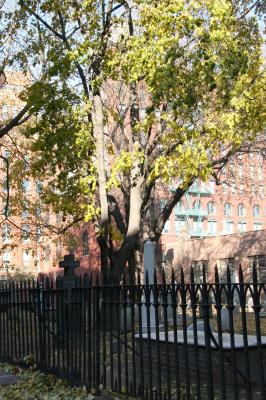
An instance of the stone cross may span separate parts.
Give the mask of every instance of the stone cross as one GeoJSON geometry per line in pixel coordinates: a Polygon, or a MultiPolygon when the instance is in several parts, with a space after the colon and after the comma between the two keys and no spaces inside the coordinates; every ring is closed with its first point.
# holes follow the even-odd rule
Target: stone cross
{"type": "Polygon", "coordinates": [[[74,254],[64,255],[64,260],[59,262],[59,266],[60,268],[64,268],[64,275],[62,279],[63,287],[63,288],[70,289],[75,285],[75,279],[76,275],[75,274],[75,269],[79,267],[80,267],[80,262],[75,260],[74,254]]]}
{"type": "Polygon", "coordinates": [[[60,268],[64,268],[64,277],[67,278],[71,278],[75,276],[75,269],[79,267],[80,267],[80,261],[75,260],[74,254],[64,255],[64,260],[59,262],[59,266],[60,268]]]}
{"type": "Polygon", "coordinates": [[[59,267],[64,269],[64,275],[61,280],[63,289],[66,289],[66,296],[63,298],[59,296],[57,306],[59,311],[58,324],[58,336],[63,335],[63,332],[68,328],[71,334],[81,329],[80,327],[81,322],[80,311],[82,306],[81,302],[77,303],[77,298],[72,299],[72,290],[75,286],[75,277],[76,279],[75,270],[76,268],[80,267],[80,262],[75,260],[74,254],[64,255],[64,260],[59,262],[59,267]],[[68,327],[66,326],[67,316],[69,322],[68,327]]]}

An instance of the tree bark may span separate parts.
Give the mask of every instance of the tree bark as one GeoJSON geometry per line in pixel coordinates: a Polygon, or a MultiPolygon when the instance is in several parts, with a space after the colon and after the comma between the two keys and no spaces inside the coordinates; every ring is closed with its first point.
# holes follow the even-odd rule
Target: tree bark
{"type": "Polygon", "coordinates": [[[106,187],[106,180],[104,158],[104,118],[102,101],[99,93],[93,96],[93,110],[92,115],[93,127],[94,135],[96,143],[96,162],[98,173],[99,198],[100,204],[100,218],[98,242],[100,247],[101,253],[101,265],[102,271],[107,270],[109,266],[109,262],[108,233],[108,224],[109,220],[108,201],[106,187]]]}

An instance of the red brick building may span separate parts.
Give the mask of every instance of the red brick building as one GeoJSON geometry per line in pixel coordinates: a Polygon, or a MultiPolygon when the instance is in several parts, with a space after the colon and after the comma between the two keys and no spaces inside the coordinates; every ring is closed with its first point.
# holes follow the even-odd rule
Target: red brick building
{"type": "Polygon", "coordinates": [[[266,164],[261,154],[257,153],[238,155],[222,172],[220,185],[216,185],[215,181],[211,179],[206,183],[196,182],[176,207],[174,212],[165,226],[161,242],[163,263],[175,267],[182,265],[186,267],[193,265],[197,268],[202,268],[203,261],[208,268],[210,277],[213,277],[214,268],[216,264],[221,271],[228,262],[232,267],[232,274],[236,273],[236,268],[240,262],[246,270],[246,274],[249,275],[249,268],[252,262],[257,261],[261,267],[265,263],[266,217],[266,201],[265,192],[266,164]]]}
{"type": "MultiPolygon", "coordinates": [[[[236,268],[237,264],[241,261],[247,272],[253,256],[262,264],[265,252],[263,251],[266,225],[266,201],[265,192],[266,166],[261,154],[250,154],[238,155],[221,173],[219,186],[212,178],[207,183],[197,182],[191,187],[178,205],[165,225],[161,240],[162,258],[161,264],[176,267],[180,265],[201,267],[203,262],[207,265],[211,276],[215,265],[223,265],[228,262],[236,268]]],[[[93,228],[90,224],[80,224],[70,235],[70,239],[66,241],[56,235],[52,235],[49,226],[56,226],[60,224],[60,216],[42,210],[41,215],[36,215],[37,209],[34,215],[26,210],[12,220],[14,224],[2,219],[0,236],[1,270],[5,273],[11,266],[18,267],[25,272],[48,274],[55,276],[60,271],[57,267],[59,261],[66,252],[73,251],[82,264],[76,273],[81,273],[98,269],[100,265],[99,250],[93,228]],[[43,223],[40,231],[40,222],[43,223]],[[67,246],[63,245],[68,242],[67,246]]],[[[23,105],[18,95],[28,82],[24,75],[9,72],[7,76],[7,84],[0,89],[0,123],[14,115],[23,105]]],[[[22,184],[23,193],[29,201],[34,202],[38,198],[40,185],[32,179],[26,180],[22,184]]],[[[0,178],[3,184],[1,192],[2,212],[3,217],[5,201],[5,163],[2,159],[0,178]]],[[[5,156],[13,149],[13,144],[8,137],[1,140],[1,154],[5,156]]]]}

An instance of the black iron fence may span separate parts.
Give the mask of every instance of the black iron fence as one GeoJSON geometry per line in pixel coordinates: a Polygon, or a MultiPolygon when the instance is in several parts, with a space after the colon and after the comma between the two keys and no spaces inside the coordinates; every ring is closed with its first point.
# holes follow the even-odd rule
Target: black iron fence
{"type": "Polygon", "coordinates": [[[40,369],[67,379],[73,384],[84,385],[95,391],[104,388],[131,396],[149,399],[235,399],[265,399],[266,341],[266,312],[265,303],[266,284],[259,282],[254,267],[252,283],[244,283],[243,274],[240,267],[238,283],[232,283],[229,268],[226,283],[220,283],[217,270],[214,283],[206,283],[204,270],[201,283],[195,283],[192,270],[189,282],[185,282],[183,270],[178,277],[172,274],[171,282],[166,282],[164,275],[157,281],[156,274],[153,284],[149,282],[141,283],[140,276],[134,285],[124,276],[119,284],[107,283],[99,285],[99,278],[94,285],[88,275],[76,280],[74,284],[63,285],[62,280],[38,282],[32,280],[17,282],[8,281],[0,283],[0,360],[14,362],[34,360],[40,369]]]}

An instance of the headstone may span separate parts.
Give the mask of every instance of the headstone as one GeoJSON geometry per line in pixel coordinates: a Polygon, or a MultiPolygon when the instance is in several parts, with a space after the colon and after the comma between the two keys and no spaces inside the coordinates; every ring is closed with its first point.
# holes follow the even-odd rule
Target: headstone
{"type": "MultiPolygon", "coordinates": [[[[154,272],[156,264],[155,252],[155,248],[156,244],[150,241],[146,241],[144,245],[144,280],[148,275],[149,283],[150,285],[154,284],[154,272]]],[[[148,332],[147,319],[147,308],[145,304],[145,296],[143,296],[142,303],[143,301],[142,310],[142,326],[143,332],[148,332]]],[[[150,331],[154,333],[156,327],[155,322],[155,309],[152,304],[150,307],[150,331]]],[[[150,297],[150,301],[153,305],[154,302],[153,295],[151,292],[150,297]]]]}
{"type": "Polygon", "coordinates": [[[70,289],[74,287],[76,278],[75,271],[76,268],[80,267],[80,262],[75,260],[74,254],[64,255],[64,260],[59,262],[59,268],[63,268],[64,269],[64,273],[62,281],[63,283],[63,288],[70,289]]]}
{"type": "Polygon", "coordinates": [[[228,309],[223,307],[221,310],[221,328],[224,333],[224,331],[228,331],[230,330],[229,313],[228,309]]]}
{"type": "Polygon", "coordinates": [[[74,270],[80,266],[80,262],[75,260],[75,256],[71,254],[64,256],[64,260],[59,262],[59,267],[64,269],[64,274],[61,280],[61,287],[66,290],[64,297],[58,297],[57,307],[58,311],[58,331],[60,336],[67,331],[71,334],[81,329],[82,308],[82,304],[76,291],[74,296],[72,290],[75,286],[77,277],[74,270]]]}
{"type": "Polygon", "coordinates": [[[254,298],[250,297],[249,296],[247,304],[248,310],[248,312],[253,312],[253,299],[254,298]]]}

